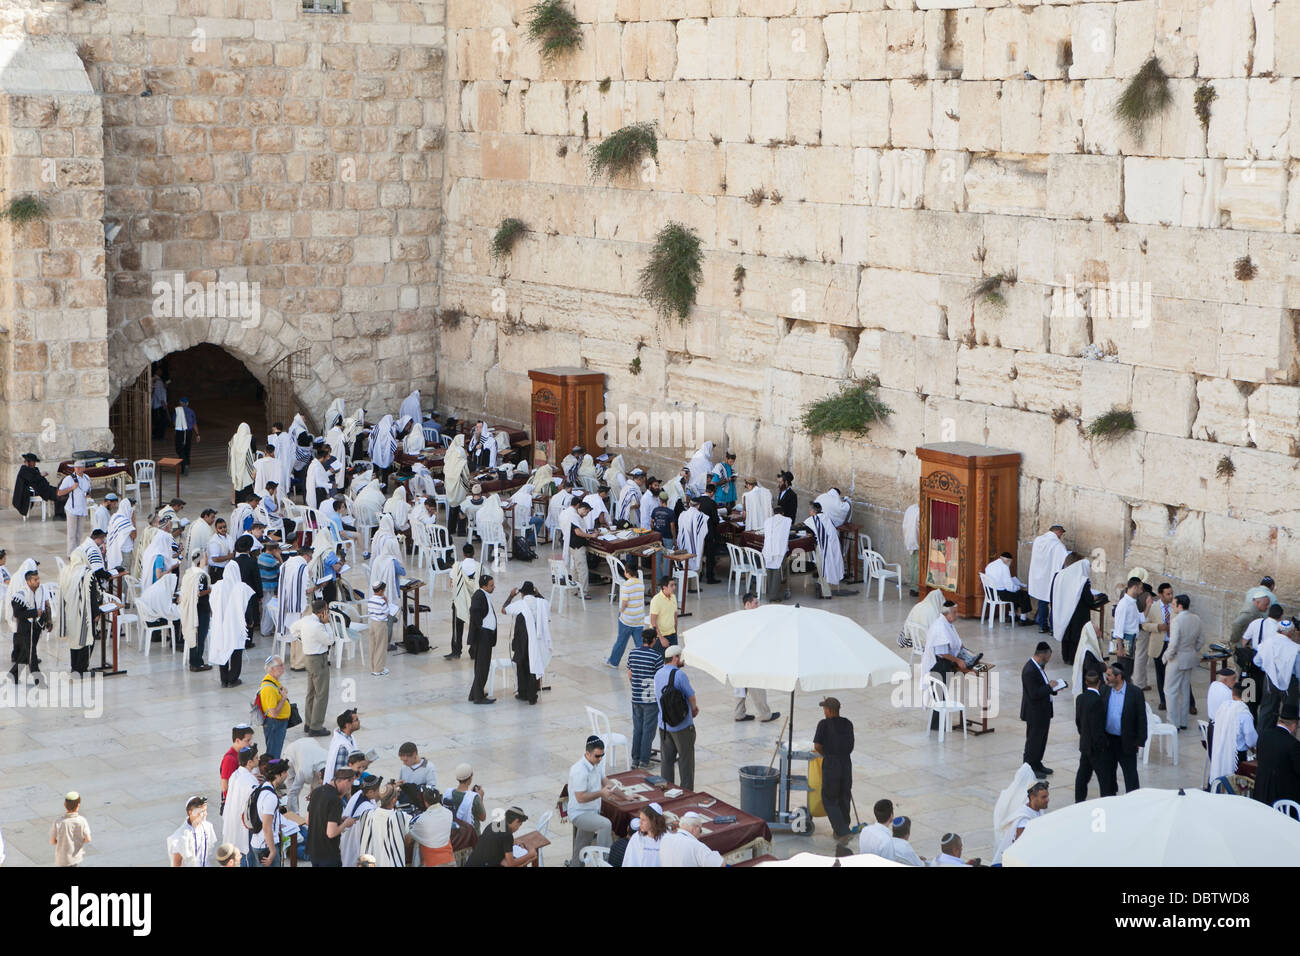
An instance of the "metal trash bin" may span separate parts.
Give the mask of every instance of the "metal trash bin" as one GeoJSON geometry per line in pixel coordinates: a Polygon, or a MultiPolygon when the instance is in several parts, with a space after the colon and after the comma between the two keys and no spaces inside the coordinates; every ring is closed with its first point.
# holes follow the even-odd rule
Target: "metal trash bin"
{"type": "Polygon", "coordinates": [[[766,822],[774,822],[776,818],[777,792],[781,773],[777,769],[755,765],[741,767],[739,773],[740,778],[741,808],[744,812],[758,817],[766,822]]]}

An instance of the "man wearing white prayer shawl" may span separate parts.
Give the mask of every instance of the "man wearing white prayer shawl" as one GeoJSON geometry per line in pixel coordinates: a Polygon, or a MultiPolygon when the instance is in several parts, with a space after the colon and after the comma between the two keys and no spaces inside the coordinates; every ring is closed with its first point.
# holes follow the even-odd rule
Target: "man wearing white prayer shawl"
{"type": "Polygon", "coordinates": [[[724,863],[722,855],[703,844],[699,838],[703,832],[704,816],[694,811],[688,811],[681,817],[678,829],[665,834],[660,840],[660,866],[669,868],[692,867],[701,868],[722,867],[724,863]]]}
{"type": "Polygon", "coordinates": [[[253,519],[253,508],[248,502],[239,502],[233,509],[228,523],[226,532],[231,539],[233,552],[233,541],[240,536],[249,532],[253,519]]]}
{"type": "Polygon", "coordinates": [[[590,509],[585,522],[586,530],[592,531],[599,525],[610,527],[609,513],[603,496],[597,491],[585,495],[583,500],[590,509]]]}
{"type": "Polygon", "coordinates": [[[693,498],[706,493],[708,477],[713,467],[712,455],[714,445],[713,441],[705,441],[687,463],[690,473],[690,481],[687,489],[693,498]]]}
{"type": "Polygon", "coordinates": [[[814,555],[818,572],[819,596],[823,599],[831,599],[833,587],[841,582],[844,576],[843,555],[838,530],[832,522],[823,512],[820,504],[813,502],[810,507],[810,514],[804,523],[816,536],[814,555]]]}
{"type": "Polygon", "coordinates": [[[181,579],[179,606],[179,620],[185,649],[189,652],[189,669],[196,672],[210,669],[211,665],[204,663],[207,632],[210,622],[210,602],[203,602],[202,598],[207,597],[209,590],[206,567],[206,554],[200,551],[198,561],[186,570],[181,579]],[[208,604],[206,611],[200,608],[200,604],[208,604]]]}
{"type": "Polygon", "coordinates": [[[407,485],[409,494],[414,498],[429,497],[435,496],[437,492],[434,478],[428,468],[423,462],[417,461],[412,466],[412,476],[407,485]]]}
{"type": "Polygon", "coordinates": [[[173,622],[179,620],[180,610],[174,600],[177,582],[177,574],[170,573],[165,575],[155,583],[143,589],[136,602],[136,610],[145,625],[161,621],[173,622]]]}
{"type": "Polygon", "coordinates": [[[557,530],[563,537],[562,559],[569,573],[570,579],[578,585],[579,591],[578,600],[585,600],[589,584],[586,537],[590,536],[585,522],[590,512],[590,507],[585,501],[575,497],[570,505],[560,513],[557,530]]]}
{"type": "Polygon", "coordinates": [[[336,476],[336,485],[341,488],[346,474],[349,458],[349,451],[342,426],[337,426],[329,429],[326,434],[326,445],[330,454],[335,459],[331,470],[336,476]]]}
{"type": "Polygon", "coordinates": [[[993,862],[995,866],[1002,863],[1005,850],[1022,835],[1026,827],[1034,820],[1042,816],[1047,809],[1050,797],[1048,784],[1044,781],[1035,779],[1031,768],[1026,764],[1022,764],[1011,787],[1000,796],[994,812],[994,833],[997,850],[993,862]],[[1019,785],[1024,781],[1024,770],[1029,770],[1029,780],[1022,789],[1019,785]],[[1020,803],[1014,800],[1018,794],[1020,803]]]}
{"type": "Polygon", "coordinates": [[[280,482],[282,469],[278,460],[274,443],[268,441],[264,456],[254,462],[253,487],[253,493],[258,500],[266,496],[266,485],[267,481],[280,482]]]}
{"type": "Polygon", "coordinates": [[[491,428],[484,421],[479,421],[475,425],[471,434],[467,451],[467,457],[471,468],[476,472],[496,468],[498,455],[498,446],[491,428]]]}
{"type": "Polygon", "coordinates": [[[105,571],[105,563],[104,554],[101,547],[107,539],[104,533],[96,528],[69,556],[81,554],[92,571],[105,571]]]}
{"type": "Polygon", "coordinates": [[[68,638],[70,650],[70,668],[73,673],[85,674],[89,666],[89,660],[95,637],[94,630],[95,619],[101,614],[100,608],[103,598],[100,586],[83,550],[79,548],[71,554],[68,562],[59,573],[59,592],[56,607],[59,612],[56,634],[68,638]]]}
{"type": "Polygon", "coordinates": [[[469,495],[470,479],[468,460],[465,450],[464,435],[457,434],[446,450],[443,463],[444,485],[448,517],[448,528],[451,535],[459,533],[461,522],[461,512],[460,507],[469,495]]]}
{"type": "Polygon", "coordinates": [[[1054,524],[1049,530],[1035,539],[1032,546],[1029,572],[1028,589],[1030,596],[1038,602],[1035,620],[1043,634],[1050,630],[1049,622],[1050,590],[1052,578],[1061,568],[1069,552],[1062,542],[1064,527],[1054,524]]]}
{"type": "Polygon", "coordinates": [[[106,563],[111,570],[124,566],[135,544],[134,507],[130,499],[124,499],[109,523],[107,542],[106,563]]]}
{"type": "Polygon", "coordinates": [[[174,570],[178,564],[175,555],[175,544],[172,535],[160,527],[151,538],[147,549],[142,556],[140,579],[144,585],[152,584],[162,576],[174,570]]]}
{"type": "Polygon", "coordinates": [[[1089,561],[1076,553],[1070,552],[1061,570],[1053,576],[1050,587],[1049,608],[1053,637],[1060,643],[1065,663],[1074,663],[1082,629],[1090,620],[1095,601],[1090,585],[1091,566],[1089,561]]]}
{"type": "Polygon", "coordinates": [[[1256,664],[1264,674],[1263,698],[1258,709],[1259,727],[1266,730],[1276,724],[1283,700],[1287,695],[1293,678],[1300,676],[1300,652],[1295,625],[1289,618],[1278,623],[1275,633],[1268,637],[1256,656],[1256,664]]]}
{"type": "MultiPolygon", "coordinates": [[[[289,634],[291,626],[310,606],[310,593],[312,586],[308,570],[309,559],[314,555],[311,548],[307,548],[287,560],[280,566],[277,589],[277,606],[275,620],[275,634],[283,636],[289,634]]],[[[300,642],[294,641],[291,647],[290,669],[297,671],[305,669],[306,664],[300,642]]]]}
{"type": "Polygon", "coordinates": [[[505,516],[499,497],[495,492],[486,497],[483,505],[478,509],[475,519],[475,527],[480,539],[484,560],[488,560],[488,547],[493,545],[493,559],[498,562],[504,562],[505,549],[510,545],[506,539],[505,516]]]}
{"type": "Polygon", "coordinates": [[[308,507],[314,509],[320,507],[321,502],[331,496],[333,491],[332,479],[323,459],[320,454],[314,454],[307,470],[305,500],[308,507]]]}
{"type": "Polygon", "coordinates": [[[762,552],[767,575],[766,588],[769,602],[777,602],[788,599],[790,594],[788,587],[783,592],[778,590],[785,575],[785,564],[789,551],[789,532],[792,525],[791,519],[782,514],[770,514],[761,527],[764,538],[762,552]]]}
{"type": "Polygon", "coordinates": [[[534,530],[534,541],[539,540],[540,529],[544,522],[542,516],[533,514],[533,500],[535,493],[531,483],[526,482],[511,495],[509,500],[513,507],[513,518],[515,533],[522,537],[530,525],[534,530]]]}
{"type": "Polygon", "coordinates": [[[355,496],[354,505],[358,530],[363,536],[363,540],[368,542],[372,529],[377,527],[385,510],[387,502],[379,483],[371,480],[355,496]]]}
{"type": "Polygon", "coordinates": [[[410,419],[415,423],[419,424],[423,422],[423,414],[421,408],[421,396],[418,389],[412,391],[402,402],[399,409],[399,416],[410,419]]]}
{"type": "Polygon", "coordinates": [[[599,474],[591,454],[586,454],[577,470],[578,485],[587,493],[595,491],[599,486],[599,474]]]}
{"type": "Polygon", "coordinates": [[[692,556],[687,564],[689,570],[698,572],[703,554],[708,530],[708,517],[700,509],[699,503],[692,499],[686,509],[681,514],[678,525],[677,544],[682,550],[690,552],[692,556]]]}
{"type": "Polygon", "coordinates": [[[222,842],[234,844],[244,854],[248,854],[250,832],[243,821],[249,798],[258,785],[258,780],[253,771],[258,762],[257,749],[254,745],[240,751],[238,755],[240,763],[229,778],[222,814],[222,842]]]}
{"type": "Polygon", "coordinates": [[[624,481],[616,499],[614,518],[616,522],[625,522],[636,525],[640,517],[639,507],[645,485],[643,474],[634,473],[632,477],[624,481]]]}
{"type": "MultiPolygon", "coordinates": [[[[983,655],[972,655],[964,647],[963,643],[954,626],[957,615],[956,602],[945,601],[942,613],[932,621],[927,631],[926,640],[921,662],[920,675],[922,682],[922,703],[927,706],[930,700],[929,685],[924,676],[932,673],[940,680],[946,682],[947,675],[955,670],[965,674],[983,655]]],[[[931,718],[931,729],[937,729],[939,716],[936,712],[931,718]]]]}
{"type": "Polygon", "coordinates": [[[371,463],[379,473],[379,481],[386,482],[388,472],[392,467],[397,447],[397,440],[395,430],[395,423],[392,415],[385,415],[371,432],[368,447],[371,463]]]}
{"type": "Polygon", "coordinates": [[[393,493],[386,502],[383,509],[385,513],[392,516],[395,530],[401,531],[409,528],[410,505],[407,499],[406,485],[398,484],[393,493]]]}
{"type": "Polygon", "coordinates": [[[247,423],[240,423],[228,446],[228,472],[232,485],[232,504],[247,497],[254,478],[254,463],[255,457],[251,430],[247,423]]]}
{"type": "Polygon", "coordinates": [[[548,534],[552,536],[561,532],[560,523],[560,516],[568,508],[572,501],[573,495],[566,481],[561,480],[558,490],[551,497],[548,504],[546,523],[548,534]]]}
{"type": "Polygon", "coordinates": [[[773,513],[771,491],[757,484],[756,479],[750,478],[745,481],[746,490],[741,499],[744,516],[744,530],[749,531],[759,530],[763,528],[767,520],[773,513]]]}
{"type": "Polygon", "coordinates": [[[342,398],[335,398],[331,403],[321,421],[323,427],[327,430],[337,426],[341,426],[344,420],[345,412],[345,400],[342,398]]]}
{"type": "Polygon", "coordinates": [[[340,841],[340,853],[343,868],[355,868],[359,862],[361,832],[367,818],[377,807],[375,800],[381,786],[381,778],[365,773],[357,785],[357,790],[352,794],[344,811],[344,818],[354,818],[358,823],[343,832],[340,841]]]}
{"type": "Polygon", "coordinates": [[[576,478],[576,469],[580,462],[580,457],[582,450],[580,446],[574,446],[570,453],[560,462],[560,474],[572,483],[576,478]]]}
{"type": "Polygon", "coordinates": [[[920,546],[919,539],[919,506],[913,502],[904,512],[902,520],[902,529],[905,549],[909,555],[908,563],[909,577],[912,586],[910,592],[911,596],[917,596],[918,592],[916,587],[920,580],[919,575],[918,555],[920,546]]]}
{"type": "Polygon", "coordinates": [[[1032,607],[1030,598],[1021,581],[1011,574],[1011,564],[1014,559],[1010,552],[1002,552],[999,556],[989,563],[984,570],[984,576],[998,598],[1011,603],[1017,612],[1019,625],[1034,623],[1027,616],[1032,607]]]}
{"type": "Polygon", "coordinates": [[[255,593],[238,575],[232,573],[213,584],[210,595],[211,617],[207,648],[209,662],[218,665],[223,688],[237,686],[241,683],[242,655],[248,635],[246,619],[247,605],[255,593]]]}
{"type": "Polygon", "coordinates": [[[609,485],[616,501],[620,499],[622,491],[627,479],[627,474],[623,457],[619,453],[605,470],[603,477],[603,482],[609,485]]]}
{"type": "Polygon", "coordinates": [[[531,581],[527,581],[508,595],[503,609],[505,614],[516,615],[511,648],[517,671],[517,698],[536,705],[542,679],[551,656],[552,645],[549,623],[549,602],[542,598],[531,581]]]}
{"type": "Polygon", "coordinates": [[[1240,760],[1244,758],[1245,752],[1255,746],[1258,741],[1258,735],[1247,705],[1242,701],[1240,684],[1232,687],[1232,699],[1221,705],[1214,716],[1210,757],[1209,778],[1211,782],[1236,772],[1240,760]]]}
{"type": "Polygon", "coordinates": [[[279,473],[276,479],[283,493],[289,494],[291,486],[295,456],[295,447],[294,440],[285,432],[278,432],[268,436],[268,444],[275,447],[275,460],[278,464],[279,473]]]}
{"type": "Polygon", "coordinates": [[[837,488],[832,488],[818,497],[814,500],[822,506],[822,512],[833,524],[837,529],[845,523],[851,514],[851,503],[844,499],[837,488]]]}
{"type": "Polygon", "coordinates": [[[12,666],[9,672],[11,678],[17,683],[20,667],[26,666],[34,681],[39,682],[39,656],[37,647],[41,630],[53,627],[54,611],[46,587],[41,584],[36,561],[28,557],[18,569],[16,575],[17,579],[8,591],[9,605],[7,609],[12,626],[13,644],[11,655],[12,666]]]}
{"type": "Polygon", "coordinates": [[[1087,670],[1095,670],[1101,673],[1105,671],[1105,659],[1095,627],[1090,620],[1081,629],[1080,639],[1073,664],[1071,687],[1083,687],[1083,676],[1087,670]]]}
{"type": "Polygon", "coordinates": [[[468,542],[462,547],[462,559],[453,565],[449,578],[452,591],[452,631],[451,650],[443,659],[459,659],[462,654],[464,630],[470,616],[470,602],[479,585],[480,564],[474,557],[474,547],[468,542]]]}

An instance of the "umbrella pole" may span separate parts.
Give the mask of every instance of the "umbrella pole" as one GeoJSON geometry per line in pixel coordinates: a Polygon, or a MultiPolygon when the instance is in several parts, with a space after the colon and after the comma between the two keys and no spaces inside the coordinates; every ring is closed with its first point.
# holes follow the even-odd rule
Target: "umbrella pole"
{"type": "Polygon", "coordinates": [[[774,765],[780,748],[781,738],[785,736],[785,729],[790,720],[790,715],[787,715],[780,733],[775,744],[773,754],[769,762],[769,770],[774,765]]]}

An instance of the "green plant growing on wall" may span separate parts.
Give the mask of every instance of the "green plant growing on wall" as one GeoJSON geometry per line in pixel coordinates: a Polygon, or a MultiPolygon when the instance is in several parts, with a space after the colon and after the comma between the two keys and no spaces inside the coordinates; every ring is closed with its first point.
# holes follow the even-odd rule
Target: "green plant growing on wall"
{"type": "Polygon", "coordinates": [[[1087,427],[1087,434],[1095,440],[1110,441],[1136,429],[1136,424],[1132,411],[1117,407],[1113,408],[1094,419],[1087,427]]]}
{"type": "Polygon", "coordinates": [[[580,48],[582,44],[582,32],[577,18],[562,0],[542,0],[528,10],[529,20],[527,30],[529,39],[540,44],[543,59],[548,63],[572,51],[580,48]]]}
{"type": "Polygon", "coordinates": [[[605,77],[599,82],[598,87],[599,92],[603,94],[609,92],[612,82],[610,77],[605,77]]]}
{"type": "Polygon", "coordinates": [[[515,218],[507,218],[502,220],[490,244],[490,252],[493,259],[498,260],[504,258],[510,254],[518,240],[528,232],[527,228],[522,220],[515,218]]]}
{"type": "Polygon", "coordinates": [[[994,275],[983,277],[972,286],[969,297],[973,301],[983,301],[999,307],[1005,306],[1005,297],[1002,291],[1002,285],[1014,285],[1016,281],[1016,275],[1009,273],[999,273],[994,275]]]}
{"type": "Polygon", "coordinates": [[[1158,116],[1172,101],[1169,79],[1156,57],[1151,57],[1143,65],[1126,86],[1113,107],[1115,116],[1134,135],[1140,139],[1148,122],[1158,116]]]}
{"type": "Polygon", "coordinates": [[[1229,479],[1234,475],[1236,470],[1234,464],[1229,456],[1225,455],[1219,459],[1216,468],[1216,476],[1223,479],[1229,479]]]}
{"type": "Polygon", "coordinates": [[[6,220],[16,227],[20,227],[32,222],[45,219],[49,213],[49,208],[37,195],[28,194],[9,200],[0,211],[0,219],[6,220]]]}
{"type": "Polygon", "coordinates": [[[867,435],[871,425],[883,420],[894,411],[878,396],[879,379],[874,375],[859,379],[852,379],[843,383],[837,393],[805,406],[801,418],[801,424],[808,433],[814,436],[841,433],[847,433],[859,436],[867,435]]]}
{"type": "Polygon", "coordinates": [[[658,234],[648,262],[639,275],[640,293],[656,310],[659,315],[666,319],[674,315],[684,323],[695,302],[699,285],[702,280],[702,242],[697,232],[677,222],[669,222],[658,234]]]}
{"type": "Polygon", "coordinates": [[[1234,274],[1235,278],[1241,281],[1250,281],[1257,275],[1258,269],[1249,255],[1238,258],[1234,263],[1234,274]]]}
{"type": "Polygon", "coordinates": [[[742,295],[744,288],[744,282],[746,275],[746,268],[742,265],[737,265],[733,271],[734,292],[737,297],[742,295]]]}
{"type": "Polygon", "coordinates": [[[1211,105],[1217,98],[1217,92],[1212,84],[1206,82],[1198,86],[1194,94],[1194,109],[1204,131],[1208,134],[1208,128],[1211,118],[1211,105]]]}
{"type": "Polygon", "coordinates": [[[442,310],[440,314],[441,324],[450,329],[455,329],[459,327],[465,317],[465,313],[461,307],[453,307],[453,308],[442,310]]]}
{"type": "Polygon", "coordinates": [[[639,123],[619,129],[589,150],[589,165],[593,179],[603,176],[609,181],[620,175],[632,174],[639,169],[646,158],[657,159],[657,139],[655,123],[639,123]]]}
{"type": "Polygon", "coordinates": [[[642,363],[640,355],[636,355],[631,361],[628,368],[629,373],[634,376],[640,376],[642,369],[642,363]]]}

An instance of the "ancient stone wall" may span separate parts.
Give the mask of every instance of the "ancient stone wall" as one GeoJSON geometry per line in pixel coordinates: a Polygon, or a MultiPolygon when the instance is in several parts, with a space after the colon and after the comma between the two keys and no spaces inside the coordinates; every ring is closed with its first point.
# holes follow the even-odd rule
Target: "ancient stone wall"
{"type": "MultiPolygon", "coordinates": [[[[80,77],[92,124],[78,133],[79,141],[96,138],[98,210],[90,210],[75,237],[83,268],[98,268],[97,387],[91,420],[103,431],[110,401],[154,359],[201,342],[222,345],[260,378],[289,350],[311,347],[313,374],[298,396],[318,417],[333,397],[394,406],[411,387],[432,388],[442,195],[444,12],[442,0],[349,0],[340,14],[304,11],[301,0],[81,0],[68,3],[9,0],[0,6],[0,35],[30,42],[59,38],[80,77]],[[161,295],[180,276],[182,296],[161,295]],[[108,245],[105,264],[105,228],[121,227],[108,245]]],[[[75,183],[56,179],[41,191],[62,210],[75,183]]],[[[62,149],[62,117],[34,133],[62,149]]],[[[69,322],[74,303],[57,293],[45,305],[69,322]]],[[[51,406],[10,412],[34,421],[61,411],[51,406]]],[[[53,80],[38,68],[21,74],[38,91],[53,80]]],[[[68,115],[68,91],[48,89],[68,115]]],[[[57,373],[65,370],[51,343],[49,361],[57,373]]],[[[51,247],[64,255],[70,239],[56,237],[51,247]]],[[[12,63],[0,63],[0,78],[16,72],[12,63]]],[[[22,161],[29,180],[35,155],[22,161]]],[[[109,445],[102,433],[92,446],[109,445]]]]}
{"type": "Polygon", "coordinates": [[[802,489],[854,488],[859,518],[890,558],[902,559],[898,516],[916,492],[918,442],[965,439],[1022,451],[1021,576],[1032,537],[1059,520],[1073,546],[1095,557],[1096,585],[1109,591],[1138,563],[1190,590],[1211,628],[1263,569],[1288,582],[1300,556],[1297,467],[1300,174],[1300,0],[1167,0],[1019,5],[980,0],[576,0],[582,49],[547,65],[523,33],[530,0],[448,0],[447,196],[443,257],[440,393],[444,402],[526,418],[529,366],[585,364],[608,374],[610,406],[701,412],[707,437],[738,452],[742,471],[768,478],[788,464],[802,489]],[[706,247],[704,284],[687,323],[659,321],[635,291],[654,234],[671,219],[697,229],[706,247]],[[865,440],[811,439],[797,425],[804,404],[833,392],[845,376],[877,374],[894,415],[865,440]],[[658,163],[642,174],[596,185],[589,176],[587,149],[619,128],[641,120],[659,124],[658,163]],[[1113,104],[1151,55],[1168,75],[1169,105],[1136,134],[1115,119],[1113,104]],[[1133,409],[1137,429],[1110,442],[1090,440],[1082,428],[1114,406],[1133,409]],[[504,217],[520,217],[531,230],[503,262],[489,257],[491,233],[504,217]],[[1195,110],[1197,89],[1208,83],[1215,93],[1204,127],[1195,110]],[[977,281],[1005,275],[996,297],[974,294],[977,281]]]}

